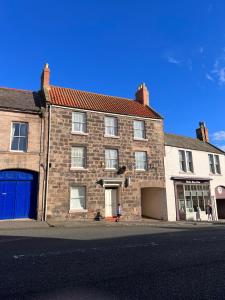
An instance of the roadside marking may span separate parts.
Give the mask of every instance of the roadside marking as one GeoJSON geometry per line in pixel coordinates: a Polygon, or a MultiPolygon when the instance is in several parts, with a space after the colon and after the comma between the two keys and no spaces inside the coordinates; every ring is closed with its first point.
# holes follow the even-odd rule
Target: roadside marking
{"type": "Polygon", "coordinates": [[[106,251],[114,249],[118,249],[135,248],[151,247],[155,247],[159,246],[159,244],[154,242],[150,242],[148,243],[131,244],[123,245],[118,245],[107,247],[94,247],[86,249],[84,249],[78,248],[73,250],[69,250],[59,251],[61,250],[55,251],[49,251],[44,253],[34,254],[21,254],[13,255],[13,258],[16,259],[34,258],[37,257],[58,256],[59,255],[71,254],[79,252],[80,253],[85,253],[88,251],[106,251]]]}

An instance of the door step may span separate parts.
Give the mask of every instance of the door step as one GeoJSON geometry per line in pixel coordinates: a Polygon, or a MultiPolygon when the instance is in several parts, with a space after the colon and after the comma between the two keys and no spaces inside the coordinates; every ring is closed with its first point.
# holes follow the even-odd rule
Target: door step
{"type": "Polygon", "coordinates": [[[116,216],[111,216],[113,217],[105,217],[105,221],[110,222],[115,222],[116,218],[116,216]]]}

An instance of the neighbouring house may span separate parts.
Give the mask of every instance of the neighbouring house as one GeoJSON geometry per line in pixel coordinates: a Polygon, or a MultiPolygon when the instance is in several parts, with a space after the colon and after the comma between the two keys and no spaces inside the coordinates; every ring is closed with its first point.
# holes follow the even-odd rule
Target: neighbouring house
{"type": "Polygon", "coordinates": [[[40,94],[36,92],[6,88],[0,88],[0,181],[0,220],[7,219],[19,219],[24,218],[39,219],[43,219],[44,184],[45,170],[44,143],[43,144],[44,126],[44,109],[42,99],[40,94]]]}
{"type": "Polygon", "coordinates": [[[144,84],[140,85],[136,93],[135,99],[129,99],[66,88],[50,85],[50,70],[47,64],[42,72],[42,90],[45,96],[49,119],[49,140],[47,194],[46,214],[47,218],[76,219],[93,219],[96,213],[100,212],[102,216],[109,219],[115,216],[118,203],[122,206],[122,216],[125,220],[132,219],[139,219],[144,216],[162,219],[166,218],[165,178],[164,173],[164,143],[163,118],[149,106],[149,94],[147,88],[144,84]]]}
{"type": "Polygon", "coordinates": [[[225,219],[225,153],[213,145],[209,143],[208,130],[203,122],[199,122],[200,127],[196,130],[197,138],[193,138],[171,134],[165,134],[165,169],[166,185],[167,207],[168,221],[183,220],[196,220],[196,217],[200,217],[201,220],[207,220],[206,209],[206,204],[211,203],[213,211],[213,220],[225,219]]]}

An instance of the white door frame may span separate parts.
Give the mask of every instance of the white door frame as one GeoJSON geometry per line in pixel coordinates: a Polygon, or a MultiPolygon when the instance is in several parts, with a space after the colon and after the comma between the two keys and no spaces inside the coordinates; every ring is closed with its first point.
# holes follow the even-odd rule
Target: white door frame
{"type": "Polygon", "coordinates": [[[108,188],[106,189],[105,190],[105,217],[112,217],[116,215],[116,209],[118,201],[118,189],[112,188],[108,188]]]}

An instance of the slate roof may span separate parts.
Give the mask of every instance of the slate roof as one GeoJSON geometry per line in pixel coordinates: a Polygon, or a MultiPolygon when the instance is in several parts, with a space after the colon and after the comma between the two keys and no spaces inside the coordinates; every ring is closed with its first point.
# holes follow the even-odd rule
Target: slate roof
{"type": "Polygon", "coordinates": [[[200,139],[195,138],[191,138],[189,137],[172,134],[165,134],[165,145],[168,146],[172,146],[174,147],[188,149],[201,151],[214,153],[221,154],[225,155],[225,152],[224,152],[215,146],[209,143],[198,140],[200,139]]]}
{"type": "Polygon", "coordinates": [[[113,96],[111,96],[89,92],[60,87],[52,86],[51,84],[49,93],[50,97],[50,103],[61,106],[71,107],[88,110],[119,114],[135,116],[144,117],[148,118],[161,119],[162,117],[151,108],[143,105],[136,101],[130,99],[113,96]]]}
{"type": "Polygon", "coordinates": [[[20,90],[8,88],[4,88],[0,87],[0,109],[7,109],[23,111],[34,112],[38,112],[40,111],[40,107],[43,106],[43,102],[41,97],[39,93],[31,91],[25,90],[20,90]]]}

